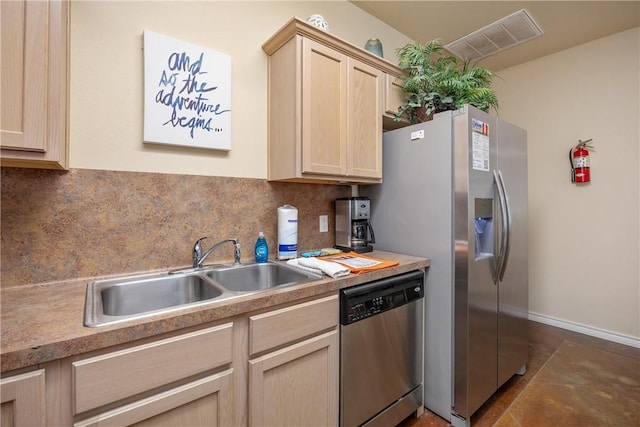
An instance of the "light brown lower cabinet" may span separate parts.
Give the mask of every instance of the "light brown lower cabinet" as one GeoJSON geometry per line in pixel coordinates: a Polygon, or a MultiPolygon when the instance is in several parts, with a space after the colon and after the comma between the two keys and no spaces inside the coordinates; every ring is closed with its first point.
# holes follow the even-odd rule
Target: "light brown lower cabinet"
{"type": "Polygon", "coordinates": [[[233,425],[232,377],[233,373],[233,321],[223,324],[176,335],[116,350],[80,358],[71,362],[72,380],[72,404],[75,417],[74,427],[123,426],[220,426],[233,425]]]}
{"type": "Polygon", "coordinates": [[[273,309],[236,316],[217,324],[209,324],[42,364],[35,371],[10,373],[0,380],[2,402],[1,426],[61,426],[85,427],[92,426],[185,427],[293,425],[338,425],[338,295],[332,295],[273,309]]]}
{"type": "Polygon", "coordinates": [[[328,332],[250,361],[249,426],[331,426],[338,424],[338,359],[337,355],[338,343],[338,331],[328,332]]]}
{"type": "Polygon", "coordinates": [[[249,399],[249,426],[333,426],[338,424],[339,384],[338,296],[333,295],[293,306],[250,317],[249,399]]]}
{"type": "Polygon", "coordinates": [[[45,370],[42,369],[31,372],[5,377],[0,380],[0,425],[4,427],[30,427],[45,426],[45,370]]]}

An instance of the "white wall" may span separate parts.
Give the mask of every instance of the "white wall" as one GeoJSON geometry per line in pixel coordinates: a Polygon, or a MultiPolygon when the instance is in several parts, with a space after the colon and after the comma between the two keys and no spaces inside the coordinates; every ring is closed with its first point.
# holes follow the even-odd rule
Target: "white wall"
{"type": "Polygon", "coordinates": [[[262,44],[295,15],[303,19],[316,12],[327,18],[331,33],[358,46],[364,46],[367,39],[378,37],[383,43],[385,57],[395,63],[395,49],[407,43],[409,39],[346,1],[311,2],[305,1],[193,1],[125,1],[73,1],[71,5],[71,89],[70,112],[70,168],[77,168],[259,178],[266,178],[267,138],[267,57],[261,48],[262,44]],[[146,29],[187,42],[229,54],[232,61],[232,150],[228,152],[143,144],[143,68],[142,33],[146,29]]]}
{"type": "Polygon", "coordinates": [[[530,228],[530,311],[544,317],[570,322],[637,340],[640,336],[640,226],[639,213],[640,181],[638,176],[640,135],[640,30],[636,28],[501,71],[495,85],[501,106],[500,116],[528,130],[530,228]],[[579,186],[570,182],[569,149],[579,141],[592,138],[596,149],[591,156],[591,184],[579,186]]]}

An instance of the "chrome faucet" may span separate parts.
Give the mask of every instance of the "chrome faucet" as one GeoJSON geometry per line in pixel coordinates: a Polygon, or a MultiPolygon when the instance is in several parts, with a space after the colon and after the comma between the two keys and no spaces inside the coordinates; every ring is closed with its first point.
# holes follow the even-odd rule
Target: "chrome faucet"
{"type": "Polygon", "coordinates": [[[227,242],[232,242],[234,245],[234,265],[240,265],[240,259],[241,257],[240,244],[237,238],[229,238],[222,241],[214,245],[203,254],[202,242],[209,237],[202,237],[195,242],[193,250],[193,268],[200,268],[207,257],[216,249],[223,244],[227,242]]]}

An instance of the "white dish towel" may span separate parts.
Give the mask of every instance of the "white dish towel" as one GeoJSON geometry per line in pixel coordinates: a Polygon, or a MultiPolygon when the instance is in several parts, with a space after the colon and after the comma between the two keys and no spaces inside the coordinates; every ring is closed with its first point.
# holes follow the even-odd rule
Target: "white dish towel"
{"type": "Polygon", "coordinates": [[[304,259],[302,258],[296,258],[294,259],[290,259],[286,261],[286,264],[299,269],[305,271],[319,275],[323,274],[322,270],[315,268],[307,267],[299,264],[299,260],[304,259]]]}
{"type": "Polygon", "coordinates": [[[339,264],[334,262],[321,260],[315,257],[310,257],[308,258],[298,258],[298,265],[305,267],[316,269],[320,270],[327,275],[333,278],[337,278],[349,275],[351,270],[339,264]]]}

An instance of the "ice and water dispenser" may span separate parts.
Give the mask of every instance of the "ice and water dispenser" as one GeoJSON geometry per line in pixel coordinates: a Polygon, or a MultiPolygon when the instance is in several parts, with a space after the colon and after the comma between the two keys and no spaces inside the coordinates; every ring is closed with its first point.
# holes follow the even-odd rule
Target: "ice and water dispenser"
{"type": "Polygon", "coordinates": [[[489,257],[493,257],[494,253],[493,210],[493,199],[485,198],[475,198],[474,208],[475,230],[475,258],[476,260],[489,257]]]}

